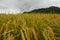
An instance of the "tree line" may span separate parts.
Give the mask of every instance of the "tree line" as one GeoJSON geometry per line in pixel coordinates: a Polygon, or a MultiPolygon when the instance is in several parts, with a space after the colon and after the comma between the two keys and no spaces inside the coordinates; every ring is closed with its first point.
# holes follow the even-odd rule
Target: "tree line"
{"type": "MultiPolygon", "coordinates": [[[[27,12],[29,13],[33,13],[33,12],[37,13],[35,12],[46,13],[60,13],[60,8],[58,7],[52,6],[48,8],[47,8],[35,9],[31,11],[27,12]]],[[[26,13],[26,12],[25,11],[25,13],[26,13]]]]}

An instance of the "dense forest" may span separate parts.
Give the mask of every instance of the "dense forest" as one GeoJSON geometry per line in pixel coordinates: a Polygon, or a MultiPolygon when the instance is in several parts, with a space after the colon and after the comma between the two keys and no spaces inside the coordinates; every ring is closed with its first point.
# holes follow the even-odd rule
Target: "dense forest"
{"type": "MultiPolygon", "coordinates": [[[[58,7],[52,6],[47,8],[35,9],[29,12],[30,13],[36,12],[35,13],[37,12],[44,13],[60,13],[60,8],[58,7]]],[[[26,13],[26,12],[25,11],[25,13],[26,13]]]]}

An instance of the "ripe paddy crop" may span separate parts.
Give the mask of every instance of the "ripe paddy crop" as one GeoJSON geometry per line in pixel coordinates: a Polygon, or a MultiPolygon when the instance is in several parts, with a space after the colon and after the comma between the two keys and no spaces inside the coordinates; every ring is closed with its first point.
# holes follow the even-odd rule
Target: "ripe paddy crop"
{"type": "Polygon", "coordinates": [[[59,37],[60,33],[60,14],[49,14],[51,13],[47,14],[41,14],[43,13],[39,14],[41,13],[36,14],[38,13],[34,14],[27,13],[23,14],[0,14],[0,40],[60,40],[60,35],[59,37]]]}

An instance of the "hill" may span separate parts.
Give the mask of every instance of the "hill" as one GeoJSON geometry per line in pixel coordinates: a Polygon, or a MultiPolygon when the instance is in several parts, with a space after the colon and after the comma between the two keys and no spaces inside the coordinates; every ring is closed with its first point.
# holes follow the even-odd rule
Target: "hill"
{"type": "Polygon", "coordinates": [[[60,8],[58,7],[53,6],[46,8],[36,9],[29,12],[30,13],[35,12],[46,13],[60,13],[60,8]]]}

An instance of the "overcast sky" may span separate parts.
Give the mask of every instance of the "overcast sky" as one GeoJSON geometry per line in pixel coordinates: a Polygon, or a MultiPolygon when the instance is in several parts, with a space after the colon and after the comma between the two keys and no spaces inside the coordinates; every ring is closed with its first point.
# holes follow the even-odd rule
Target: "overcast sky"
{"type": "Polygon", "coordinates": [[[51,6],[56,6],[60,7],[60,0],[0,0],[0,9],[18,9],[22,11],[33,10],[31,9],[43,8],[51,6]]]}

